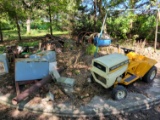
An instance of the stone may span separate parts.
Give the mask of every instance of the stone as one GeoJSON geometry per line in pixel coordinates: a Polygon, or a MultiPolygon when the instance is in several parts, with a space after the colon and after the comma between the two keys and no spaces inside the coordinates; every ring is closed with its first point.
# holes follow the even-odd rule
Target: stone
{"type": "Polygon", "coordinates": [[[75,83],[75,80],[71,78],[61,77],[57,79],[57,82],[63,85],[64,85],[68,86],[73,87],[75,83]]]}

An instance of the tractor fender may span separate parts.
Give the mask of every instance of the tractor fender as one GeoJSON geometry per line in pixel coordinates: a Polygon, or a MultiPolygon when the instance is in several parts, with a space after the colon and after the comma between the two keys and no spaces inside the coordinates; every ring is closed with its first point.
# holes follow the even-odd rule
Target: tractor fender
{"type": "Polygon", "coordinates": [[[137,67],[136,70],[136,74],[141,77],[143,77],[154,65],[158,62],[156,60],[149,58],[147,58],[146,56],[145,61],[141,61],[137,67]]]}

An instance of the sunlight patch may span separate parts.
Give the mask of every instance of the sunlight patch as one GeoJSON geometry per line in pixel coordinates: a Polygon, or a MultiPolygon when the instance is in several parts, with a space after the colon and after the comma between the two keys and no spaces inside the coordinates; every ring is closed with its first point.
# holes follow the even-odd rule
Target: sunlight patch
{"type": "Polygon", "coordinates": [[[5,69],[4,64],[3,62],[0,62],[0,74],[1,74],[5,73],[5,69]]]}

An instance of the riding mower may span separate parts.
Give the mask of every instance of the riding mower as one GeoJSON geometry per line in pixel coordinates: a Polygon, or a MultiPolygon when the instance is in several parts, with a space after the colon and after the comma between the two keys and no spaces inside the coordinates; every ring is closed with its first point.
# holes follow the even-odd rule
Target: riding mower
{"type": "Polygon", "coordinates": [[[136,53],[129,49],[126,49],[124,48],[125,55],[119,53],[115,53],[100,57],[92,60],[92,69],[91,67],[92,80],[99,84],[105,88],[109,88],[113,87],[112,96],[113,99],[116,100],[120,100],[126,98],[127,94],[127,90],[125,86],[127,86],[131,84],[136,81],[141,79],[146,82],[149,83],[153,81],[155,77],[157,72],[157,68],[154,66],[157,62],[157,61],[152,59],[136,53]]]}

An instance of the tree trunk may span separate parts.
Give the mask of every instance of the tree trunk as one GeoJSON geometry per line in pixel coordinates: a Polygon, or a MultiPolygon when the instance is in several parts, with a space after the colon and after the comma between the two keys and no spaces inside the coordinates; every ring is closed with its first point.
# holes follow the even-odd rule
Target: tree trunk
{"type": "MultiPolygon", "coordinates": [[[[102,0],[98,0],[97,5],[97,6],[99,10],[99,18],[102,22],[105,18],[105,16],[107,11],[103,8],[102,3],[103,5],[102,0]]],[[[107,27],[106,20],[103,27],[103,32],[106,33],[107,33],[107,27]]]]}
{"type": "Polygon", "coordinates": [[[30,34],[30,29],[31,31],[30,25],[31,27],[31,20],[29,16],[26,22],[27,28],[27,34],[30,34]]]}
{"type": "Polygon", "coordinates": [[[154,52],[156,52],[157,40],[158,28],[159,15],[158,17],[159,13],[159,10],[157,11],[156,22],[156,28],[155,35],[154,48],[154,52]]]}
{"type": "Polygon", "coordinates": [[[96,18],[97,20],[96,15],[96,10],[97,4],[97,0],[95,0],[93,1],[94,5],[94,33],[96,29],[96,18]]]}
{"type": "Polygon", "coordinates": [[[50,34],[53,35],[52,32],[53,31],[52,28],[52,18],[50,5],[49,3],[48,5],[49,9],[48,7],[49,11],[48,11],[50,22],[50,34]]]}
{"type": "Polygon", "coordinates": [[[59,28],[58,21],[59,15],[60,14],[56,13],[56,28],[60,29],[59,28]]]}
{"type": "MultiPolygon", "coordinates": [[[[134,0],[130,0],[129,5],[129,9],[134,9],[135,8],[134,4],[135,6],[135,1],[134,0]]],[[[131,32],[133,29],[133,17],[130,17],[130,28],[129,26],[131,32]]],[[[130,13],[129,14],[133,15],[134,13],[134,11],[132,10],[128,12],[130,13]]],[[[129,34],[129,36],[127,36],[127,38],[132,39],[132,34],[129,34]]]]}
{"type": "Polygon", "coordinates": [[[99,13],[103,20],[104,15],[103,17],[102,3],[102,0],[99,0],[98,4],[97,4],[99,9],[99,13]]]}
{"type": "Polygon", "coordinates": [[[2,24],[0,20],[0,42],[3,42],[3,37],[2,28],[2,24]]]}
{"type": "Polygon", "coordinates": [[[20,27],[18,22],[18,18],[16,14],[15,15],[15,19],[17,27],[18,33],[18,39],[21,40],[22,40],[21,38],[21,34],[20,31],[21,33],[20,27]]]}

